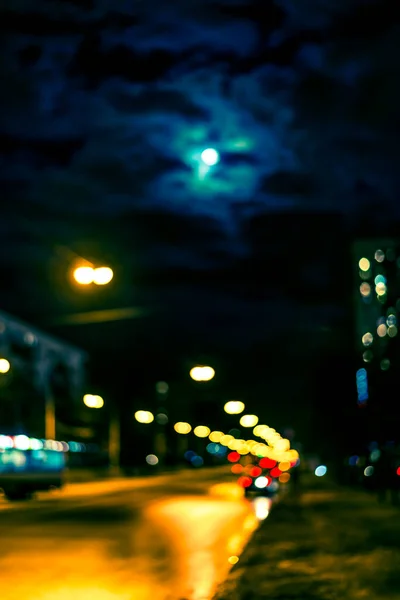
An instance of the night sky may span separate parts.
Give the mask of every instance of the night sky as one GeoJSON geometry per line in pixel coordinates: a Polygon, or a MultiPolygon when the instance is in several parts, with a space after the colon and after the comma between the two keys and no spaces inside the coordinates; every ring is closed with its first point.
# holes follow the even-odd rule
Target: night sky
{"type": "Polygon", "coordinates": [[[1,209],[0,218],[0,307],[87,348],[101,367],[113,356],[120,382],[183,378],[194,361],[211,361],[220,373],[221,394],[251,396],[252,405],[285,426],[307,422],[309,375],[323,353],[337,356],[349,330],[349,239],[362,223],[374,222],[377,234],[400,218],[398,148],[400,92],[399,65],[400,24],[395,2],[382,0],[221,0],[109,1],[3,0],[0,4],[0,162],[1,209]],[[71,286],[66,273],[77,255],[113,267],[116,277],[108,288],[84,290],[71,286]],[[136,306],[137,319],[87,326],[62,326],[56,323],[70,313],[136,306]],[[199,156],[208,146],[219,150],[220,163],[206,171],[199,156]]]}

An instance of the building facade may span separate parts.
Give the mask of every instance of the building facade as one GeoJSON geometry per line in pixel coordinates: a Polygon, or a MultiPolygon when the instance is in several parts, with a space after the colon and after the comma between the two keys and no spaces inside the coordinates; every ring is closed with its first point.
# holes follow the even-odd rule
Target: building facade
{"type": "Polygon", "coordinates": [[[49,439],[58,439],[69,433],[73,435],[80,432],[74,432],[74,407],[82,403],[82,396],[85,384],[85,371],[87,356],[85,352],[71,345],[53,337],[0,310],[0,358],[7,360],[10,366],[8,371],[0,374],[0,430],[9,433],[23,433],[49,439]]]}
{"type": "Polygon", "coordinates": [[[354,284],[353,293],[355,324],[355,349],[356,361],[354,379],[354,400],[360,408],[365,410],[367,417],[367,427],[383,439],[394,438],[399,435],[400,415],[400,406],[397,398],[400,367],[400,348],[398,331],[400,306],[400,242],[393,239],[364,239],[356,241],[353,245],[353,256],[354,284]]]}

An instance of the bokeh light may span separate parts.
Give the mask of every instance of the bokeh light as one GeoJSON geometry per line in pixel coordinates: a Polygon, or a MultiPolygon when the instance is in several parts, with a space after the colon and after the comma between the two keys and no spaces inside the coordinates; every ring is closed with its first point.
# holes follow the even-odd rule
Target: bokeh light
{"type": "Polygon", "coordinates": [[[94,268],[93,278],[93,282],[97,285],[105,285],[109,283],[113,278],[113,271],[111,268],[107,267],[100,267],[95,269],[94,268]]]}
{"type": "Polygon", "coordinates": [[[83,398],[83,402],[87,407],[92,408],[98,409],[103,407],[104,405],[104,401],[102,397],[98,395],[86,394],[85,394],[83,398]]]}
{"type": "Polygon", "coordinates": [[[359,262],[359,266],[360,270],[365,272],[369,270],[370,266],[370,262],[367,258],[363,257],[364,258],[361,258],[359,262]]]}
{"type": "Polygon", "coordinates": [[[369,331],[362,336],[362,341],[363,345],[368,347],[369,346],[373,343],[373,336],[369,331]]]}
{"type": "Polygon", "coordinates": [[[88,285],[94,282],[94,271],[93,267],[87,266],[82,266],[76,268],[73,272],[73,276],[76,282],[81,285],[88,285]]]}
{"type": "Polygon", "coordinates": [[[10,363],[7,359],[3,358],[0,358],[0,372],[1,374],[5,374],[9,371],[11,367],[10,363]]]}
{"type": "Polygon", "coordinates": [[[192,428],[190,424],[186,422],[178,422],[174,424],[174,429],[177,433],[185,435],[185,434],[189,434],[191,432],[192,428]]]}
{"type": "Polygon", "coordinates": [[[144,424],[149,424],[153,422],[154,420],[154,416],[150,411],[140,410],[135,412],[135,418],[139,423],[144,424]]]}
{"type": "Polygon", "coordinates": [[[248,428],[253,427],[257,424],[259,419],[256,415],[246,414],[241,417],[240,422],[240,426],[248,428]]]}
{"type": "Polygon", "coordinates": [[[154,466],[158,464],[159,462],[159,460],[157,456],[153,454],[150,454],[146,456],[146,461],[148,465],[154,466]]]}
{"type": "Polygon", "coordinates": [[[193,430],[194,435],[200,438],[204,438],[208,437],[210,433],[210,429],[206,426],[200,425],[196,427],[195,426],[194,432],[193,430]]]}
{"type": "Polygon", "coordinates": [[[219,443],[221,439],[224,435],[224,433],[220,431],[212,431],[209,436],[210,441],[212,442],[219,443]]]}
{"type": "Polygon", "coordinates": [[[315,474],[317,477],[321,477],[326,475],[327,471],[327,467],[324,465],[319,465],[315,470],[315,474]]]}
{"type": "Polygon", "coordinates": [[[215,371],[212,367],[208,366],[195,366],[190,371],[190,376],[194,381],[199,382],[207,382],[213,379],[215,375],[215,371]]]}
{"type": "Polygon", "coordinates": [[[240,401],[236,401],[232,400],[233,401],[228,401],[224,406],[224,410],[227,414],[231,414],[233,415],[242,413],[245,407],[244,403],[240,401]]]}

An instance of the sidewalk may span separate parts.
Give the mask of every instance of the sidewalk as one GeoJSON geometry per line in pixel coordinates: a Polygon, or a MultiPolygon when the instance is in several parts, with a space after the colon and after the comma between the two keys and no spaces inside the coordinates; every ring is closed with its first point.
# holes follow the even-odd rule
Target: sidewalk
{"type": "Polygon", "coordinates": [[[375,497],[362,491],[326,487],[325,481],[319,489],[305,491],[299,500],[285,499],[272,510],[271,514],[254,536],[227,580],[220,588],[214,600],[358,600],[400,600],[400,509],[387,505],[379,505],[375,497]]]}

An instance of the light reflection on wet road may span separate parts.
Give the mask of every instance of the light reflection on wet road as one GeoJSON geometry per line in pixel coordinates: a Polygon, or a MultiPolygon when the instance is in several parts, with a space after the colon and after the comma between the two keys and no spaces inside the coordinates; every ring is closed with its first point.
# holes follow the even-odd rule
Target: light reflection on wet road
{"type": "Polygon", "coordinates": [[[0,505],[0,531],[1,543],[0,564],[1,596],[2,600],[200,600],[210,600],[218,583],[225,578],[230,567],[228,557],[239,554],[258,522],[253,506],[238,494],[238,489],[228,481],[220,486],[221,470],[207,470],[129,482],[113,483],[109,488],[96,484],[73,485],[60,494],[44,496],[26,505],[0,505]]]}

